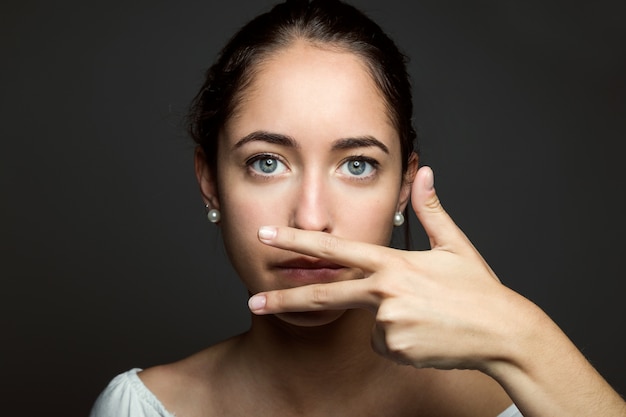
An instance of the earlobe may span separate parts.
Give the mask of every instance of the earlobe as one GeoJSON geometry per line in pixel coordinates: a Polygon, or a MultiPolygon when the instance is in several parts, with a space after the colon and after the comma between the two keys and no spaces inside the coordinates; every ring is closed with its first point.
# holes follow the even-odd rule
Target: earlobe
{"type": "Polygon", "coordinates": [[[398,212],[404,212],[410,198],[411,188],[418,170],[419,164],[419,159],[418,155],[414,152],[412,152],[409,158],[406,171],[404,174],[398,202],[398,212]]]}
{"type": "Polygon", "coordinates": [[[195,172],[204,203],[210,208],[219,209],[219,200],[217,196],[217,191],[216,180],[214,177],[214,172],[209,165],[205,153],[199,145],[195,150],[194,157],[194,162],[195,172]]]}

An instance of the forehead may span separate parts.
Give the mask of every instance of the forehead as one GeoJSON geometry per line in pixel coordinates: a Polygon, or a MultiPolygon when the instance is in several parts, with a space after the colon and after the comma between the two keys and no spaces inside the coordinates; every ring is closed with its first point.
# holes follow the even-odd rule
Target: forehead
{"type": "MultiPolygon", "coordinates": [[[[240,100],[231,119],[226,123],[225,130],[237,136],[242,136],[252,131],[261,129],[289,134],[295,137],[311,135],[335,137],[347,137],[357,135],[370,135],[395,142],[399,141],[396,130],[389,116],[385,100],[361,57],[344,49],[323,47],[304,41],[296,41],[288,47],[278,50],[265,59],[256,70],[248,86],[242,91],[240,100]]],[[[390,143],[392,148],[400,143],[390,143]]]]}

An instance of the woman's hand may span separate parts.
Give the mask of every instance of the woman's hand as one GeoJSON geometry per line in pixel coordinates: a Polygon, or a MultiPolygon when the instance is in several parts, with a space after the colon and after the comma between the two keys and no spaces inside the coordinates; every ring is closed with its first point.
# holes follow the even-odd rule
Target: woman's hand
{"type": "Polygon", "coordinates": [[[510,301],[516,294],[504,287],[476,249],[443,209],[433,187],[433,173],[427,166],[417,172],[412,191],[412,205],[430,240],[431,251],[406,251],[346,240],[326,233],[307,231],[284,227],[266,227],[259,231],[259,239],[268,245],[331,261],[338,264],[362,270],[366,278],[325,284],[318,284],[257,294],[248,302],[254,314],[268,314],[285,312],[361,308],[369,309],[377,316],[371,343],[377,352],[395,361],[421,367],[485,369],[491,360],[502,354],[500,345],[515,318],[507,319],[510,301]]]}
{"type": "Polygon", "coordinates": [[[305,286],[256,294],[249,301],[250,309],[256,314],[269,314],[285,312],[361,308],[369,309],[377,316],[372,336],[372,345],[377,352],[395,361],[421,367],[478,369],[493,377],[503,386],[525,417],[546,416],[587,416],[626,417],[626,403],[596,371],[553,321],[533,303],[501,284],[494,273],[471,243],[442,208],[433,186],[433,174],[429,167],[423,167],[417,173],[412,190],[412,205],[430,240],[431,251],[403,251],[343,239],[326,233],[306,231],[284,227],[267,227],[259,230],[259,239],[269,245],[324,259],[364,271],[363,279],[305,286]]]}

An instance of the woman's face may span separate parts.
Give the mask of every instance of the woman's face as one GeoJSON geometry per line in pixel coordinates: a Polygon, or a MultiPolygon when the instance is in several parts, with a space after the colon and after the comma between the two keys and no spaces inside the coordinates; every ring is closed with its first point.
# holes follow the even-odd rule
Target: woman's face
{"type": "MultiPolygon", "coordinates": [[[[243,99],[219,136],[216,183],[200,180],[206,196],[217,196],[212,205],[218,205],[222,215],[220,224],[227,251],[236,270],[251,293],[314,283],[359,278],[362,272],[261,244],[257,237],[259,226],[280,225],[325,232],[349,239],[383,245],[389,245],[394,212],[403,209],[408,198],[409,186],[403,183],[399,137],[389,118],[384,101],[361,59],[352,53],[320,48],[304,42],[297,42],[286,49],[278,51],[265,61],[243,94],[243,99]]],[[[342,313],[328,312],[325,322],[342,313]]],[[[206,165],[202,170],[205,179],[211,177],[206,165]]]]}

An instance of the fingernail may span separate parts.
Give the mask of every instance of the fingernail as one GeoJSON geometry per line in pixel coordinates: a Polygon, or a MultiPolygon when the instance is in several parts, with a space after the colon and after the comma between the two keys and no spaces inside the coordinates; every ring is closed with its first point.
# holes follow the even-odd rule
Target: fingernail
{"type": "Polygon", "coordinates": [[[248,302],[249,309],[252,311],[256,311],[260,310],[264,308],[266,304],[266,297],[263,295],[255,295],[250,298],[248,302]]]}
{"type": "Polygon", "coordinates": [[[431,190],[434,188],[434,174],[432,170],[433,169],[429,169],[426,176],[425,181],[425,185],[426,189],[430,191],[431,190]]]}
{"type": "Polygon", "coordinates": [[[275,227],[272,227],[264,226],[259,229],[258,234],[259,239],[264,240],[271,240],[276,237],[277,231],[275,227]]]}

